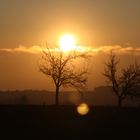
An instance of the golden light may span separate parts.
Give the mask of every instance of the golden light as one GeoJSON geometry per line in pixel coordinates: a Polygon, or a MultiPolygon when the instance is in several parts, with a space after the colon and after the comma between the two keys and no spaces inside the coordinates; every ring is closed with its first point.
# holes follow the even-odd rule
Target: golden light
{"type": "Polygon", "coordinates": [[[85,103],[81,103],[81,104],[77,106],[77,112],[81,115],[85,115],[89,112],[89,108],[87,104],[85,103]]]}
{"type": "Polygon", "coordinates": [[[76,47],[76,40],[74,36],[70,35],[66,34],[68,35],[63,35],[60,39],[59,41],[60,49],[62,49],[62,50],[67,52],[68,51],[74,50],[76,47]]]}

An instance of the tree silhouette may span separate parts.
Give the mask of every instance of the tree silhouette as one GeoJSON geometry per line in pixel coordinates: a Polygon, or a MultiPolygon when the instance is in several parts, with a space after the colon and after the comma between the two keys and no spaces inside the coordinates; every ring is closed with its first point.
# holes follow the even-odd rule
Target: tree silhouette
{"type": "Polygon", "coordinates": [[[138,93],[137,92],[138,87],[140,87],[140,64],[134,63],[135,64],[131,64],[127,67],[122,69],[120,75],[119,75],[118,71],[117,66],[120,60],[116,59],[116,55],[111,51],[111,53],[109,57],[110,58],[108,62],[106,64],[105,62],[105,67],[103,75],[108,79],[112,86],[112,88],[118,99],[118,107],[121,107],[122,105],[122,101],[128,96],[137,96],[138,93]]]}
{"type": "Polygon", "coordinates": [[[43,52],[40,64],[39,63],[39,68],[41,72],[47,76],[49,76],[53,81],[54,82],[56,95],[55,100],[55,104],[58,105],[59,105],[59,93],[60,87],[72,87],[78,89],[76,90],[80,90],[86,88],[86,86],[88,70],[86,66],[83,66],[83,68],[79,70],[78,71],[76,67],[78,67],[76,63],[74,62],[79,60],[81,61],[82,59],[87,60],[88,56],[89,57],[88,53],[84,51],[72,50],[68,52],[64,52],[59,46],[55,45],[47,45],[43,52]]]}

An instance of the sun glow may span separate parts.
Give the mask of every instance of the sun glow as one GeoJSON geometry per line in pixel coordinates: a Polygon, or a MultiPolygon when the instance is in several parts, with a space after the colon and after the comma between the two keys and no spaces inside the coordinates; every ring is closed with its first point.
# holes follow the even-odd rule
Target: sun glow
{"type": "Polygon", "coordinates": [[[64,35],[60,38],[59,42],[60,48],[64,51],[66,52],[69,51],[76,49],[76,40],[74,36],[70,35],[64,35]]]}

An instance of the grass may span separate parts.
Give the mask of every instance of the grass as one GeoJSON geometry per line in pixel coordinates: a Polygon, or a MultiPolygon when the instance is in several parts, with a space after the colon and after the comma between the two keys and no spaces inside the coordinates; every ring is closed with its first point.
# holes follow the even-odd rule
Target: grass
{"type": "Polygon", "coordinates": [[[77,113],[76,106],[42,106],[32,105],[28,106],[18,105],[0,105],[0,127],[2,130],[1,132],[2,136],[8,139],[12,138],[17,139],[60,139],[58,138],[65,139],[69,139],[67,138],[73,139],[77,138],[78,139],[87,139],[103,137],[120,138],[118,139],[125,138],[131,138],[135,139],[135,137],[139,136],[140,124],[140,108],[125,108],[119,109],[115,107],[109,107],[95,106],[97,107],[91,106],[90,111],[87,115],[82,116],[77,113]]]}

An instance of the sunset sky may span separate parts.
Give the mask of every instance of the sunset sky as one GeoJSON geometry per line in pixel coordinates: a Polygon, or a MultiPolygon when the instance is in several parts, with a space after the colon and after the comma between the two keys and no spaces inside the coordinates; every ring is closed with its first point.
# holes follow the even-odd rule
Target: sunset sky
{"type": "Polygon", "coordinates": [[[88,88],[92,90],[94,87],[106,84],[105,80],[101,73],[102,73],[104,68],[103,63],[107,57],[107,53],[113,48],[117,50],[119,59],[121,60],[120,66],[125,66],[129,63],[137,59],[138,63],[140,59],[140,0],[0,0],[0,90],[27,89],[45,89],[52,90],[53,86],[51,81],[41,73],[39,71],[37,66],[39,57],[40,50],[40,46],[46,42],[53,42],[57,41],[62,35],[67,34],[72,34],[76,39],[78,44],[87,47],[91,47],[95,49],[95,52],[90,63],[91,73],[89,77],[88,88]]]}

